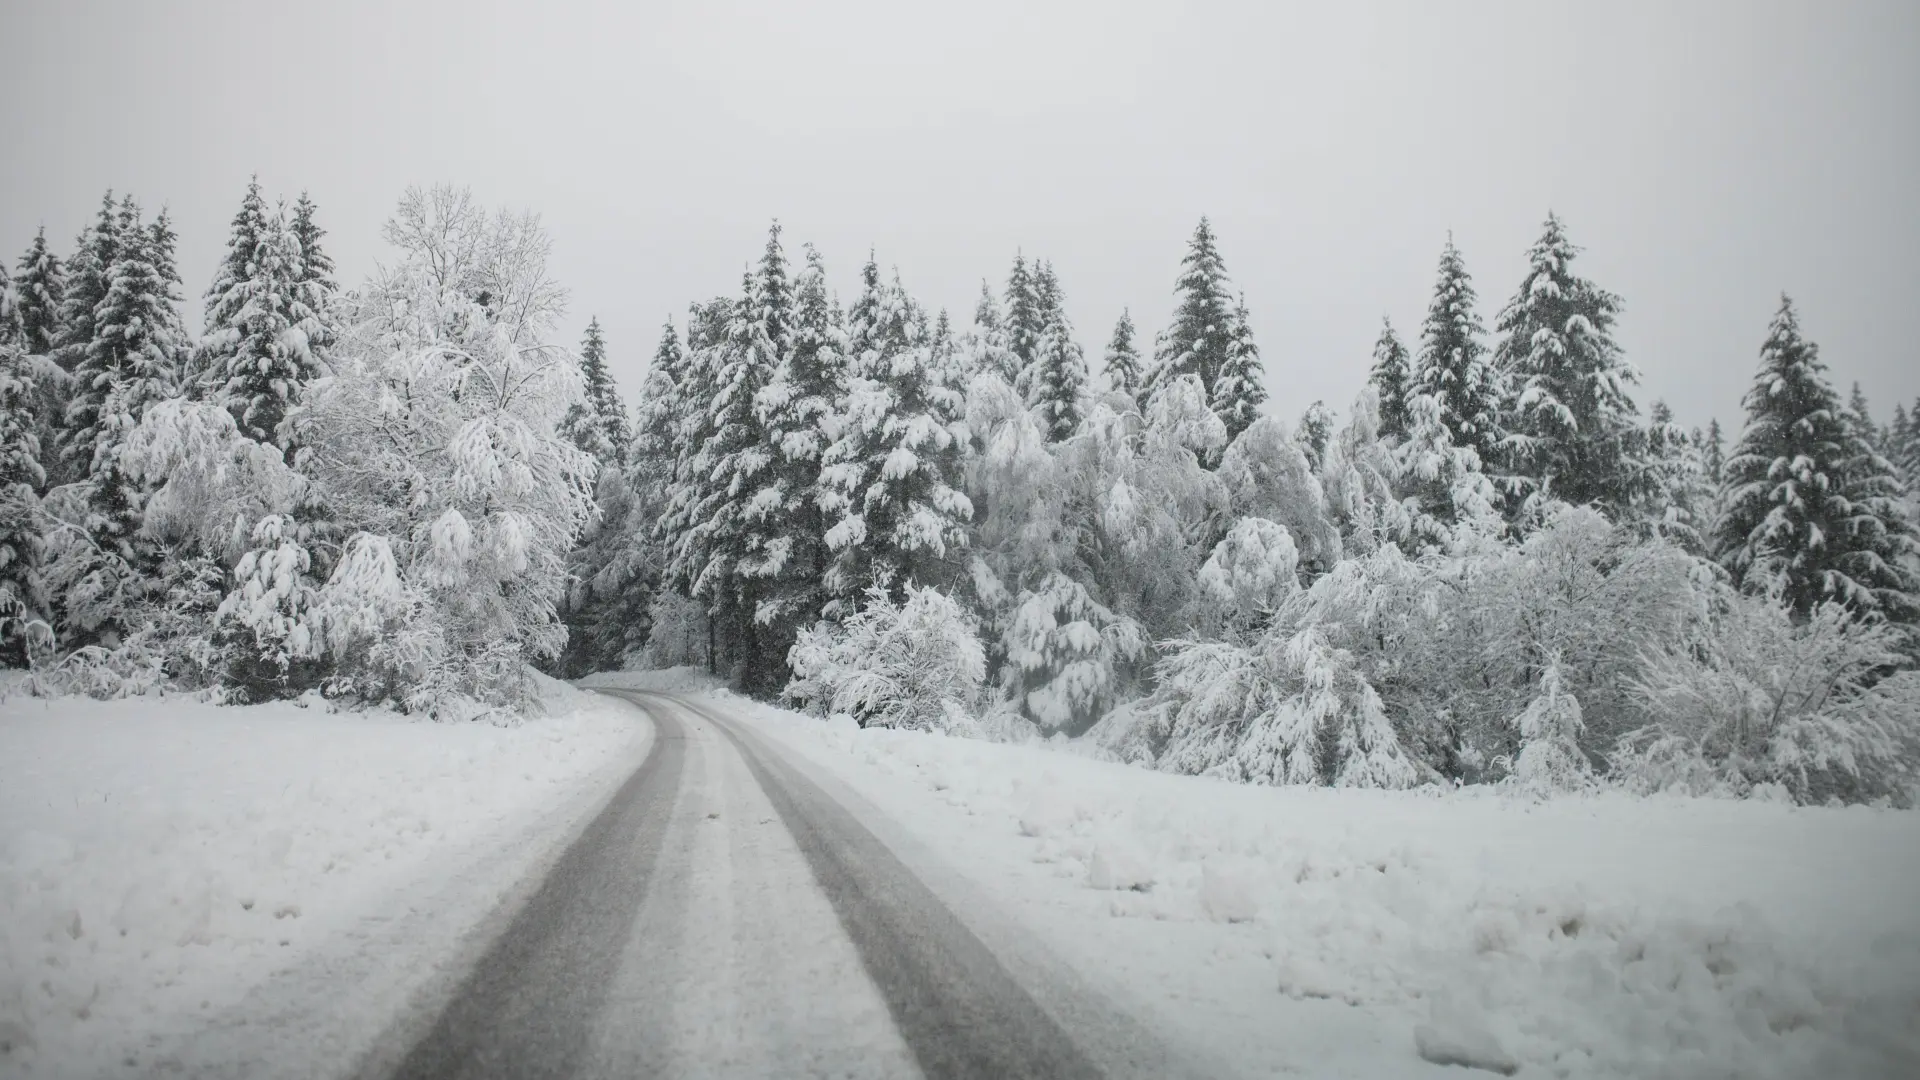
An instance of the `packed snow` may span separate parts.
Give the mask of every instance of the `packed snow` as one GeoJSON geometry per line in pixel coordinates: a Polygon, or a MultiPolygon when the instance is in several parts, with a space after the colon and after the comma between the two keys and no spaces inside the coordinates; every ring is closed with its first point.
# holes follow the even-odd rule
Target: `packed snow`
{"type": "Polygon", "coordinates": [[[1891,1077],[1920,1071],[1920,813],[1604,793],[1539,801],[1489,789],[1389,791],[1239,785],[1100,761],[1064,743],[1008,745],[814,719],[726,696],[724,705],[849,786],[1118,997],[1255,1075],[1402,1076],[1455,1064],[1522,1076],[1675,1077],[1891,1077]]]}
{"type": "Polygon", "coordinates": [[[643,758],[652,734],[625,706],[543,679],[546,714],[509,726],[427,723],[382,710],[332,712],[318,699],[223,709],[186,698],[0,700],[0,1018],[0,1076],[140,1075],[155,1067],[153,1053],[237,1006],[266,979],[406,911],[424,890],[481,864],[472,892],[434,900],[433,921],[446,932],[434,942],[383,942],[378,968],[397,980],[417,979],[441,958],[431,953],[486,916],[551,843],[643,758]]]}

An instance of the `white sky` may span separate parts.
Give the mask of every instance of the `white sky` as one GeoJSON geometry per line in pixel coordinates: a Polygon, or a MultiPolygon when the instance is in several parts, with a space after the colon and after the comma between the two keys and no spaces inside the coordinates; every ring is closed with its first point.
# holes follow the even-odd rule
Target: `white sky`
{"type": "Polygon", "coordinates": [[[644,3],[173,4],[0,1],[0,250],[11,265],[42,222],[64,256],[107,186],[174,210],[192,319],[250,172],[273,194],[311,189],[347,284],[382,257],[377,230],[407,183],[462,182],[486,202],[539,210],[555,238],[556,272],[573,290],[570,337],[597,313],[608,331],[616,373],[631,396],[666,315],[736,286],[777,215],[792,253],[812,239],[845,299],[870,243],[922,300],[967,324],[982,275],[1001,283],[1016,247],[1055,262],[1084,345],[1095,363],[1123,304],[1149,336],[1169,315],[1178,260],[1197,217],[1212,216],[1234,282],[1247,293],[1277,410],[1290,419],[1316,397],[1342,409],[1359,389],[1382,312],[1412,337],[1449,228],[1475,274],[1488,324],[1520,279],[1524,252],[1550,206],[1588,250],[1581,269],[1628,301],[1619,337],[1645,376],[1641,403],[1665,396],[1687,424],[1717,415],[1732,427],[1779,291],[1791,291],[1838,384],[1862,382],[1883,422],[1894,401],[1920,397],[1920,347],[1908,325],[1920,282],[1920,2],[1782,3],[1169,4],[1004,2],[644,3]]]}

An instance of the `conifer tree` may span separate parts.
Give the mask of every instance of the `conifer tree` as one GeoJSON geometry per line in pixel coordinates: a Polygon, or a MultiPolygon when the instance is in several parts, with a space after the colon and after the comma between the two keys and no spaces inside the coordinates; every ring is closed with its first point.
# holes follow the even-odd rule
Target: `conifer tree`
{"type": "Polygon", "coordinates": [[[61,299],[54,357],[65,371],[74,372],[91,347],[94,336],[94,311],[107,294],[110,267],[118,256],[123,226],[122,216],[109,190],[104,196],[94,225],[76,240],[75,253],[67,265],[64,293],[61,299]]]}
{"type": "MultiPolygon", "coordinates": [[[[39,573],[44,543],[37,511],[37,493],[46,482],[36,424],[34,379],[19,334],[0,335],[0,664],[21,665],[28,659],[26,645],[48,622],[39,573]]],[[[0,287],[0,324],[8,313],[4,290],[0,287]]]]}
{"type": "Polygon", "coordinates": [[[60,261],[46,244],[45,229],[41,228],[19,261],[14,286],[14,306],[21,350],[26,356],[50,356],[54,354],[60,327],[60,312],[65,291],[65,275],[60,261]]]}
{"type": "Polygon", "coordinates": [[[1231,313],[1227,353],[1215,377],[1210,402],[1211,408],[1224,424],[1230,441],[1253,424],[1267,398],[1264,382],[1264,367],[1251,333],[1248,311],[1243,293],[1231,313]]]}
{"type": "Polygon", "coordinates": [[[1870,407],[1857,379],[1852,383],[1848,401],[1848,415],[1856,435],[1866,441],[1878,453],[1885,455],[1888,448],[1881,431],[1872,421],[1870,407]]]}
{"type": "Polygon", "coordinates": [[[1710,420],[1705,436],[1705,466],[1707,478],[1717,488],[1723,483],[1725,456],[1723,431],[1715,417],[1710,420]]]}
{"type": "Polygon", "coordinates": [[[846,316],[846,356],[849,375],[868,376],[872,374],[871,365],[879,361],[881,354],[879,342],[885,292],[874,255],[870,249],[869,258],[861,269],[861,288],[846,316]]]}
{"type": "Polygon", "coordinates": [[[1389,319],[1383,316],[1382,331],[1375,344],[1369,381],[1376,393],[1380,436],[1404,439],[1409,431],[1408,399],[1412,391],[1412,371],[1407,350],[1400,341],[1389,319]]]}
{"type": "Polygon", "coordinates": [[[1141,391],[1143,374],[1140,355],[1134,343],[1135,329],[1128,310],[1124,309],[1116,324],[1103,359],[1108,388],[1138,401],[1141,391]]]}
{"type": "Polygon", "coordinates": [[[1335,418],[1323,401],[1316,400],[1304,410],[1295,433],[1295,439],[1300,445],[1312,470],[1316,475],[1321,472],[1325,462],[1327,449],[1333,434],[1335,418]]]}
{"type": "Polygon", "coordinates": [[[1007,351],[1006,362],[1009,368],[1001,374],[1015,390],[1025,396],[1027,378],[1040,346],[1040,340],[1045,331],[1042,296],[1034,275],[1029,272],[1024,255],[1017,252],[1008,280],[1005,296],[1005,312],[1002,328],[1007,351]]]}
{"type": "Polygon", "coordinates": [[[1651,528],[1694,554],[1704,554],[1714,488],[1709,478],[1700,440],[1689,434],[1673,419],[1672,411],[1663,400],[1656,400],[1651,407],[1647,435],[1650,500],[1648,507],[1651,528]]]}
{"type": "Polygon", "coordinates": [[[1007,344],[1004,315],[989,283],[982,278],[980,297],[976,304],[973,326],[966,344],[970,374],[992,373],[1011,384],[1017,373],[1013,356],[1007,344]]]}
{"type": "MultiPolygon", "coordinates": [[[[320,322],[315,311],[320,299],[311,284],[302,280],[300,244],[283,211],[255,220],[245,204],[234,224],[232,243],[252,242],[253,250],[244,256],[231,249],[216,277],[217,294],[209,293],[207,334],[199,351],[202,384],[233,413],[242,433],[256,441],[290,450],[290,433],[281,432],[281,422],[301,398],[306,385],[321,372],[321,364],[313,349],[320,322]]],[[[249,191],[249,203],[258,192],[249,191]]]]}
{"type": "Polygon", "coordinates": [[[302,191],[294,207],[292,227],[302,255],[300,281],[311,283],[322,297],[332,294],[337,289],[333,280],[334,264],[320,243],[326,232],[315,221],[316,208],[306,191],[302,191]]]}
{"type": "Polygon", "coordinates": [[[632,435],[626,409],[606,363],[606,347],[603,333],[596,317],[590,320],[579,354],[584,400],[570,407],[561,424],[560,433],[601,463],[603,469],[616,467],[625,460],[632,435]]]}
{"type": "Polygon", "coordinates": [[[1622,305],[1620,298],[1577,276],[1570,265],[1578,253],[1556,215],[1549,214],[1540,237],[1529,252],[1529,272],[1496,323],[1502,336],[1495,363],[1512,382],[1515,394],[1509,423],[1515,470],[1553,497],[1575,505],[1591,504],[1621,521],[1650,488],[1643,437],[1629,387],[1638,382],[1638,373],[1623,357],[1611,334],[1622,305]]]}
{"type": "Polygon", "coordinates": [[[1910,562],[1917,551],[1913,524],[1893,499],[1891,470],[1862,438],[1827,378],[1815,344],[1802,337],[1792,301],[1784,296],[1762,349],[1760,367],[1745,400],[1747,425],[1724,470],[1723,511],[1715,541],[1720,560],[1744,587],[1754,592],[1775,587],[1796,612],[1806,616],[1822,601],[1837,600],[1862,613],[1878,613],[1909,623],[1915,616],[1915,584],[1910,562]]]}
{"type": "Polygon", "coordinates": [[[846,372],[822,259],[811,245],[805,246],[805,265],[794,282],[790,345],[757,401],[772,457],[764,484],[752,503],[759,525],[772,536],[754,570],[763,580],[755,618],[763,627],[764,647],[783,659],[797,634],[821,616],[828,600],[824,582],[831,556],[824,539],[828,525],[822,507],[821,470],[834,410],[846,391],[846,372]]]}
{"type": "Polygon", "coordinates": [[[256,175],[251,177],[240,206],[230,224],[226,250],[205,295],[202,342],[184,381],[191,396],[218,396],[228,376],[227,369],[234,337],[232,331],[246,292],[238,287],[254,278],[253,261],[260,252],[262,239],[267,229],[268,210],[256,175]]]}
{"type": "Polygon", "coordinates": [[[1210,405],[1219,400],[1216,384],[1233,351],[1235,324],[1229,280],[1208,219],[1202,218],[1191,239],[1175,287],[1177,299],[1172,325],[1158,338],[1153,362],[1145,383],[1148,399],[1182,375],[1197,375],[1210,405]]]}
{"type": "Polygon", "coordinates": [[[826,451],[821,475],[823,511],[832,523],[824,537],[833,555],[826,582],[830,595],[829,614],[841,618],[857,609],[870,588],[881,588],[898,601],[909,585],[947,585],[957,573],[957,552],[964,546],[973,508],[961,489],[961,414],[964,402],[958,388],[942,380],[927,345],[914,342],[911,329],[914,304],[896,278],[884,294],[871,300],[877,315],[868,338],[876,355],[850,383],[837,438],[826,451]]]}
{"type": "Polygon", "coordinates": [[[1050,442],[1063,442],[1078,431],[1084,410],[1083,402],[1088,375],[1083,349],[1073,339],[1073,329],[1064,307],[1064,295],[1050,265],[1042,262],[1036,275],[1038,299],[1043,322],[1041,336],[1033,364],[1028,369],[1026,400],[1035,413],[1042,430],[1050,442]]]}
{"type": "Polygon", "coordinates": [[[1411,381],[1413,392],[1433,396],[1440,405],[1441,420],[1447,427],[1451,446],[1473,451],[1479,458],[1483,470],[1493,473],[1500,456],[1502,433],[1500,425],[1501,395],[1500,380],[1482,340],[1486,331],[1475,309],[1477,296],[1460,252],[1450,234],[1439,261],[1434,293],[1422,328],[1421,342],[1411,381]]]}

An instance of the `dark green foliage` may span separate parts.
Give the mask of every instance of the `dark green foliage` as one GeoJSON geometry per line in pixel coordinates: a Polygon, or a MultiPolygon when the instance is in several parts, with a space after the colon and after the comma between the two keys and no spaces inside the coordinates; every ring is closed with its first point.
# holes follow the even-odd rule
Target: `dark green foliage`
{"type": "Polygon", "coordinates": [[[1389,319],[1383,317],[1381,334],[1376,341],[1373,352],[1373,363],[1368,380],[1376,395],[1380,436],[1404,439],[1410,430],[1409,396],[1412,392],[1412,372],[1408,351],[1399,339],[1389,319]]]}

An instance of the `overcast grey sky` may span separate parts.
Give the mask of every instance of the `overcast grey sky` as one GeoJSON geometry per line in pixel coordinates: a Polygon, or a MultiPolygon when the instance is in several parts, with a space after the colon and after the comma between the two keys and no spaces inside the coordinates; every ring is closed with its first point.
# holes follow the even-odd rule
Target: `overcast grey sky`
{"type": "Polygon", "coordinates": [[[812,239],[844,295],[870,243],[920,298],[968,322],[982,275],[1001,283],[1016,247],[1055,262],[1084,345],[1095,362],[1123,305],[1149,335],[1167,320],[1178,259],[1199,215],[1211,215],[1234,283],[1246,292],[1277,408],[1289,420],[1316,397],[1343,409],[1360,387],[1383,312],[1411,337],[1426,303],[1440,246],[1451,228],[1476,279],[1488,324],[1519,280],[1527,247],[1550,206],[1587,250],[1581,269],[1628,302],[1619,337],[1646,378],[1639,399],[1668,398],[1685,423],[1738,422],[1738,405],[1780,290],[1792,292],[1839,385],[1862,381],[1882,421],[1895,401],[1920,397],[1920,339],[1910,327],[1920,289],[1920,2],[1170,4],[1005,2],[659,3],[113,3],[0,1],[0,247],[11,264],[42,222],[64,255],[107,186],[174,210],[192,319],[250,172],[272,193],[313,192],[344,281],[356,281],[382,253],[377,230],[407,183],[466,183],[483,201],[539,210],[555,238],[555,269],[573,292],[570,335],[599,314],[630,396],[666,318],[694,299],[732,291],[777,215],[791,250],[812,239]]]}

